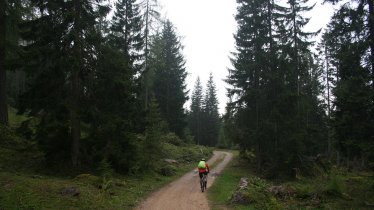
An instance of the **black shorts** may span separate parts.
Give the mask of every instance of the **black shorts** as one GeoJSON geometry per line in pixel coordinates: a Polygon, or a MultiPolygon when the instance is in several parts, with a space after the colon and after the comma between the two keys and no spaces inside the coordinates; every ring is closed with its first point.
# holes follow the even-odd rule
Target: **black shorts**
{"type": "Polygon", "coordinates": [[[207,175],[209,173],[206,171],[204,172],[199,172],[199,174],[200,180],[203,176],[203,174],[207,175]]]}

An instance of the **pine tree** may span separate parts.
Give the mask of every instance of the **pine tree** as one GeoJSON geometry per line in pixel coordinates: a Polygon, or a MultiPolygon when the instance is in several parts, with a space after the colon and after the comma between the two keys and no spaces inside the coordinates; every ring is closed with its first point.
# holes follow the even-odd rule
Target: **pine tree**
{"type": "Polygon", "coordinates": [[[330,62],[335,70],[336,78],[336,83],[333,92],[335,98],[333,103],[335,107],[332,114],[335,133],[336,143],[335,147],[346,157],[347,163],[354,158],[362,158],[363,162],[373,154],[373,145],[370,141],[373,129],[371,116],[372,106],[372,93],[370,85],[370,75],[371,63],[362,63],[362,59],[370,57],[367,53],[370,46],[366,39],[368,31],[362,29],[366,26],[364,9],[361,4],[356,7],[352,7],[345,5],[334,15],[324,36],[324,41],[331,57],[330,62]]]}
{"type": "Polygon", "coordinates": [[[228,126],[236,130],[235,134],[231,132],[226,132],[241,146],[242,150],[253,150],[256,156],[257,168],[261,170],[270,170],[272,176],[282,173],[291,174],[292,168],[297,167],[302,167],[300,159],[304,155],[318,152],[319,147],[314,146],[316,142],[323,142],[325,137],[317,134],[324,129],[324,116],[321,102],[318,98],[320,91],[319,80],[320,72],[315,64],[314,57],[309,48],[312,43],[307,39],[315,33],[305,33],[302,29],[308,21],[301,15],[312,8],[301,5],[308,1],[289,1],[287,6],[279,6],[273,1],[263,1],[250,2],[244,1],[239,1],[238,13],[236,19],[239,25],[237,34],[235,36],[237,53],[234,54],[233,63],[233,69],[230,69],[227,81],[233,87],[229,89],[229,97],[233,100],[228,105],[229,110],[225,120],[228,126]],[[305,148],[313,146],[309,151],[305,148]],[[274,174],[274,170],[278,171],[278,174],[274,174]]]}
{"type": "Polygon", "coordinates": [[[128,66],[134,69],[135,75],[140,69],[140,64],[142,56],[140,51],[143,49],[142,24],[142,20],[139,7],[135,0],[122,0],[115,3],[116,10],[113,18],[110,33],[111,31],[111,38],[116,48],[120,49],[122,53],[124,53],[128,60],[128,66]]]}
{"type": "Polygon", "coordinates": [[[212,73],[210,73],[206,88],[206,92],[202,107],[203,109],[203,116],[202,121],[205,126],[203,127],[205,127],[203,135],[203,142],[205,145],[214,146],[218,143],[218,134],[220,125],[219,122],[220,121],[218,109],[218,100],[216,94],[216,87],[214,82],[212,73]]]}
{"type": "Polygon", "coordinates": [[[153,82],[153,78],[152,76],[154,72],[150,69],[149,60],[150,58],[151,38],[154,35],[153,32],[157,31],[156,27],[157,27],[160,17],[158,10],[159,5],[157,0],[142,0],[140,4],[142,8],[143,14],[143,23],[144,31],[143,35],[144,41],[144,63],[142,75],[142,84],[144,91],[143,95],[144,101],[144,106],[146,110],[148,107],[148,102],[151,95],[149,90],[152,89],[153,82]]]}
{"type": "Polygon", "coordinates": [[[202,127],[203,109],[202,111],[203,97],[203,91],[199,76],[197,77],[194,88],[191,98],[191,102],[189,118],[189,127],[193,136],[194,136],[196,144],[200,145],[202,142],[202,135],[203,131],[202,127]]]}
{"type": "Polygon", "coordinates": [[[150,58],[150,65],[154,70],[154,82],[153,91],[159,104],[162,117],[168,124],[170,130],[182,138],[184,128],[186,125],[186,118],[183,106],[188,99],[185,81],[187,74],[185,67],[185,61],[181,51],[183,49],[179,39],[176,34],[174,27],[171,22],[167,20],[164,24],[160,37],[155,38],[152,46],[150,58]]]}
{"type": "Polygon", "coordinates": [[[31,114],[42,113],[37,136],[46,151],[46,155],[50,157],[50,161],[59,156],[66,160],[69,156],[74,167],[79,164],[82,113],[83,111],[82,102],[89,92],[87,84],[88,75],[92,75],[97,57],[95,54],[101,41],[96,21],[100,16],[97,5],[101,1],[95,1],[95,7],[90,0],[64,1],[48,1],[36,0],[32,2],[34,16],[31,20],[26,19],[22,25],[22,38],[26,43],[23,49],[24,65],[28,75],[29,88],[20,99],[20,111],[31,110],[31,114]],[[65,142],[67,138],[71,142],[65,142]]]}
{"type": "Polygon", "coordinates": [[[264,119],[262,114],[267,108],[264,103],[265,90],[264,86],[268,81],[268,73],[274,62],[270,65],[269,63],[270,53],[274,53],[274,51],[268,51],[267,46],[270,46],[270,41],[269,22],[270,14],[267,8],[270,6],[268,1],[238,1],[239,6],[236,18],[238,25],[238,30],[235,36],[237,53],[234,54],[233,63],[233,69],[229,69],[229,76],[226,81],[233,87],[229,89],[228,95],[233,101],[228,106],[231,110],[227,111],[233,114],[229,117],[234,119],[227,121],[235,122],[234,126],[238,132],[235,132],[235,136],[230,136],[239,144],[243,151],[247,149],[252,149],[256,150],[258,166],[261,167],[264,155],[263,151],[263,147],[268,148],[274,148],[266,144],[272,141],[269,137],[265,138],[260,132],[265,132],[270,135],[272,133],[262,129],[262,119],[264,119]]]}
{"type": "Polygon", "coordinates": [[[147,116],[147,126],[145,134],[145,140],[143,144],[143,151],[142,159],[143,161],[142,166],[145,166],[146,169],[154,169],[154,163],[159,159],[160,159],[162,147],[160,146],[162,145],[160,141],[161,137],[164,133],[165,127],[165,123],[162,119],[158,105],[156,99],[152,98],[149,108],[147,116]]]}

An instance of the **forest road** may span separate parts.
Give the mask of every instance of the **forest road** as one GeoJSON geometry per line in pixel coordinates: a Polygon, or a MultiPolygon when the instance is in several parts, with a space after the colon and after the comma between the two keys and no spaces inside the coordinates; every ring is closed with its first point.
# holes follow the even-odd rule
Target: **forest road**
{"type": "MultiPolygon", "coordinates": [[[[182,177],[176,180],[164,187],[150,195],[145,201],[141,202],[139,206],[134,209],[136,210],[208,210],[209,208],[206,192],[202,193],[200,187],[199,180],[199,176],[196,169],[192,170],[194,171],[189,172],[182,177]]],[[[210,187],[216,178],[232,159],[233,156],[232,153],[219,151],[214,151],[212,158],[207,161],[210,166],[217,161],[221,161],[213,168],[211,168],[208,178],[208,188],[210,187]]]]}

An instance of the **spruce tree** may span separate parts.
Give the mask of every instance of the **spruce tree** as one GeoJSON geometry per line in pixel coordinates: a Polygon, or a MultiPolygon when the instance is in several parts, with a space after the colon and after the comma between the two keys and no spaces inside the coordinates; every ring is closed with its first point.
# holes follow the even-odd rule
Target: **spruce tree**
{"type": "MultiPolygon", "coordinates": [[[[335,98],[333,102],[335,107],[332,113],[332,119],[335,132],[336,143],[335,147],[345,158],[348,164],[350,160],[357,158],[361,158],[363,163],[369,158],[373,158],[373,143],[371,143],[373,131],[371,111],[372,113],[372,92],[370,84],[370,74],[371,64],[362,62],[363,59],[371,56],[367,54],[370,45],[366,39],[368,30],[362,30],[366,26],[364,9],[362,6],[352,7],[345,5],[338,10],[334,15],[323,38],[330,55],[330,63],[335,71],[336,83],[333,92],[335,98]]],[[[340,162],[338,157],[338,163],[340,162]]]]}
{"type": "Polygon", "coordinates": [[[243,153],[246,150],[254,149],[256,152],[258,166],[261,167],[265,155],[264,148],[272,149],[273,147],[268,145],[272,140],[261,133],[272,134],[269,131],[262,129],[263,112],[268,110],[264,103],[264,98],[267,94],[263,92],[268,81],[269,70],[271,66],[269,63],[270,53],[275,53],[268,50],[267,46],[270,46],[270,41],[269,22],[270,14],[267,8],[270,6],[268,1],[263,0],[261,1],[238,1],[239,6],[236,18],[238,25],[238,30],[235,36],[237,53],[233,54],[233,68],[229,70],[229,75],[226,81],[233,87],[229,89],[228,95],[233,100],[229,105],[232,120],[227,120],[235,123],[234,126],[238,132],[232,137],[241,147],[243,153]]]}
{"type": "Polygon", "coordinates": [[[115,3],[116,8],[110,29],[110,36],[113,43],[116,48],[120,49],[122,53],[124,53],[128,60],[128,66],[134,69],[134,75],[139,72],[142,57],[141,52],[143,49],[142,24],[142,20],[139,6],[135,0],[121,0],[115,3]]]}
{"type": "Polygon", "coordinates": [[[324,129],[324,115],[321,102],[318,98],[320,91],[319,81],[320,74],[309,48],[311,44],[309,37],[315,34],[302,31],[308,20],[301,15],[312,7],[301,6],[307,1],[289,1],[287,6],[279,6],[273,1],[239,1],[238,13],[236,17],[239,27],[235,38],[237,51],[234,55],[233,62],[233,69],[229,69],[229,75],[227,82],[233,87],[229,89],[229,96],[232,100],[228,105],[230,115],[226,115],[226,122],[230,127],[234,127],[237,132],[228,132],[236,142],[240,144],[242,150],[253,150],[256,156],[257,169],[262,170],[269,170],[269,175],[290,174],[295,167],[302,167],[301,156],[317,154],[318,150],[314,143],[324,141],[325,136],[317,134],[324,129]],[[273,173],[278,170],[278,174],[273,173]]]}
{"type": "Polygon", "coordinates": [[[100,1],[81,0],[71,1],[50,1],[34,0],[31,7],[35,12],[32,19],[27,19],[21,24],[23,33],[21,37],[25,42],[23,58],[25,69],[28,74],[29,89],[20,98],[20,111],[31,110],[30,114],[39,114],[41,119],[37,132],[37,136],[46,152],[49,161],[53,161],[57,158],[67,160],[69,157],[74,167],[79,164],[82,113],[85,109],[81,106],[88,93],[88,78],[95,68],[96,54],[101,40],[99,34],[96,20],[100,18],[99,7],[100,1]],[[71,140],[66,143],[66,139],[71,140]]]}
{"type": "Polygon", "coordinates": [[[148,107],[149,99],[151,96],[150,92],[152,88],[153,82],[153,73],[150,67],[149,61],[150,59],[150,53],[152,41],[151,42],[152,37],[157,30],[158,25],[160,16],[158,9],[159,5],[157,0],[142,0],[140,3],[142,10],[143,21],[143,25],[144,53],[144,63],[141,78],[143,92],[144,108],[147,109],[148,107]]]}
{"type": "Polygon", "coordinates": [[[189,117],[189,127],[193,136],[194,136],[196,144],[200,145],[202,142],[202,137],[204,130],[202,129],[203,107],[202,108],[203,102],[203,89],[199,77],[197,77],[193,91],[191,97],[191,103],[189,117]]]}
{"type": "Polygon", "coordinates": [[[161,34],[155,38],[152,46],[150,58],[150,65],[154,70],[154,83],[153,90],[155,97],[159,104],[161,115],[168,124],[170,130],[182,138],[184,128],[186,125],[186,118],[183,106],[188,99],[185,81],[187,74],[185,67],[185,61],[181,51],[182,51],[182,47],[180,40],[176,34],[175,29],[171,22],[167,20],[164,24],[161,34]]]}
{"type": "Polygon", "coordinates": [[[220,121],[218,109],[218,100],[216,94],[216,86],[213,80],[213,76],[212,73],[210,73],[206,88],[206,92],[202,107],[203,112],[203,116],[202,121],[205,126],[203,127],[205,127],[203,135],[203,142],[205,145],[214,146],[218,143],[218,134],[220,125],[219,121],[220,121]]]}

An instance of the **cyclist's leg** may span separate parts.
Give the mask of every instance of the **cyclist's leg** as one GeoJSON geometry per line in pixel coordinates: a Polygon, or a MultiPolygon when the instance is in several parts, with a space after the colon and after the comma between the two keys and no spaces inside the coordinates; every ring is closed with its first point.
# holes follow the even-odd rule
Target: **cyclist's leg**
{"type": "Polygon", "coordinates": [[[204,187],[203,178],[203,173],[199,172],[200,181],[200,185],[202,192],[204,191],[204,187]]]}

